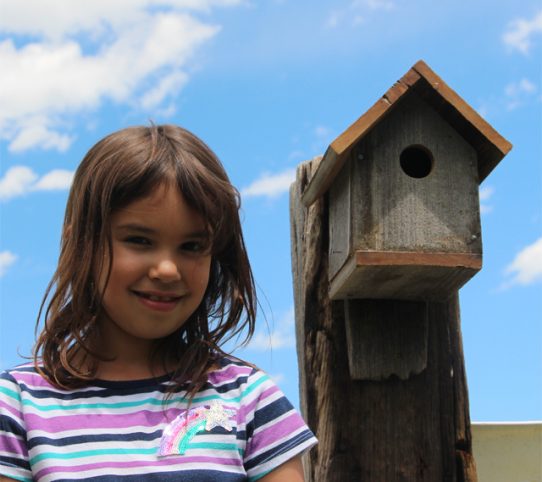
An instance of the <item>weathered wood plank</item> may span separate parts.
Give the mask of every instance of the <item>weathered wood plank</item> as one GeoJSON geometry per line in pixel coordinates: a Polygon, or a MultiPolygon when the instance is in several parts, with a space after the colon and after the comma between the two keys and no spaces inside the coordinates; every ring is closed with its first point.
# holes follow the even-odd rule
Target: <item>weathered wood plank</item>
{"type": "Polygon", "coordinates": [[[355,256],[357,266],[422,266],[461,267],[469,268],[479,270],[482,266],[482,255],[474,253],[453,253],[447,252],[443,253],[433,252],[384,251],[379,251],[357,250],[355,256]]]}
{"type": "Polygon", "coordinates": [[[427,366],[428,323],[427,303],[395,300],[363,300],[358,299],[345,301],[345,316],[347,345],[350,377],[354,380],[384,380],[394,375],[403,380],[407,380],[413,375],[419,375],[427,366]]]}

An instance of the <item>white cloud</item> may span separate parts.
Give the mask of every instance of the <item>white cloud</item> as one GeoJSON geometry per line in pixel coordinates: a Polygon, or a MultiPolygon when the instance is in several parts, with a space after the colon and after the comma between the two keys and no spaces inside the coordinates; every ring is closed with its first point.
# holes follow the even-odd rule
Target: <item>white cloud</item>
{"type": "Polygon", "coordinates": [[[352,0],[348,5],[343,8],[333,10],[328,15],[324,23],[326,28],[335,28],[347,22],[348,22],[355,27],[367,22],[366,16],[377,11],[390,11],[394,10],[396,6],[395,1],[391,0],[352,0]]]}
{"type": "Polygon", "coordinates": [[[333,28],[337,27],[342,20],[344,16],[344,11],[337,10],[333,10],[335,11],[330,12],[327,17],[325,23],[325,27],[328,28],[333,28]]]}
{"type": "Polygon", "coordinates": [[[296,169],[288,169],[288,170],[275,174],[266,173],[262,174],[260,178],[241,190],[241,195],[244,197],[252,197],[263,196],[271,198],[277,197],[284,193],[288,192],[291,184],[295,181],[296,169]]]}
{"type": "Polygon", "coordinates": [[[71,185],[73,180],[74,172],[65,170],[56,169],[51,171],[42,177],[32,186],[32,190],[38,191],[43,190],[60,190],[69,189],[71,185]]]}
{"type": "Polygon", "coordinates": [[[196,18],[194,11],[210,11],[212,7],[240,5],[242,0],[98,0],[90,2],[24,0],[3,0],[0,22],[0,32],[18,35],[30,35],[30,40],[23,41],[6,38],[0,41],[0,135],[10,142],[9,150],[20,151],[37,147],[48,149],[66,150],[73,139],[65,130],[77,114],[98,108],[108,101],[148,109],[164,109],[162,103],[175,96],[188,80],[193,55],[199,47],[219,32],[220,27],[196,18]]]}
{"type": "Polygon", "coordinates": [[[506,273],[513,277],[502,286],[506,288],[515,284],[526,285],[542,280],[542,237],[537,240],[537,241],[521,250],[515,257],[513,261],[506,267],[506,273]]]}
{"type": "Polygon", "coordinates": [[[168,95],[176,94],[184,86],[188,80],[188,75],[181,71],[175,71],[170,74],[165,76],[158,82],[156,86],[145,93],[141,100],[141,104],[144,109],[151,109],[159,106],[168,95]]]}
{"type": "Polygon", "coordinates": [[[291,348],[295,346],[295,317],[294,308],[292,307],[279,321],[276,328],[271,333],[267,332],[259,332],[254,335],[247,347],[248,349],[257,350],[270,350],[286,348],[291,348]]]}
{"type": "Polygon", "coordinates": [[[507,110],[513,110],[525,104],[531,99],[536,98],[537,86],[533,82],[526,78],[524,78],[518,81],[509,84],[505,87],[506,103],[507,110]]]}
{"type": "Polygon", "coordinates": [[[27,119],[26,121],[20,124],[20,130],[16,133],[9,146],[10,151],[15,152],[19,152],[36,147],[40,147],[46,150],[51,149],[55,149],[61,152],[66,151],[74,139],[68,135],[64,135],[48,128],[48,119],[42,118],[27,119]]]}
{"type": "Polygon", "coordinates": [[[503,41],[508,48],[512,50],[516,50],[524,54],[528,54],[532,46],[534,36],[542,34],[542,11],[540,11],[531,19],[517,19],[513,21],[508,25],[508,29],[503,36],[503,41]]]}
{"type": "Polygon", "coordinates": [[[480,211],[482,214],[486,214],[492,211],[493,207],[487,203],[490,199],[494,193],[495,189],[491,186],[485,186],[480,188],[479,193],[480,207],[480,211]]]}
{"type": "Polygon", "coordinates": [[[0,199],[4,200],[22,195],[29,191],[32,185],[34,184],[38,177],[30,168],[23,166],[16,166],[9,169],[5,174],[3,178],[0,178],[0,199]]]}
{"type": "Polygon", "coordinates": [[[14,166],[7,171],[2,179],[0,177],[0,200],[6,200],[24,195],[30,192],[37,191],[63,190],[70,188],[73,177],[73,172],[65,170],[56,169],[51,171],[40,178],[33,170],[25,166],[14,166]]]}
{"type": "Polygon", "coordinates": [[[275,384],[280,385],[285,379],[285,375],[282,373],[276,373],[278,374],[274,374],[270,375],[270,377],[273,381],[275,384]]]}
{"type": "Polygon", "coordinates": [[[351,3],[355,7],[361,8],[366,7],[372,10],[393,10],[396,6],[394,1],[390,0],[356,0],[351,3]]]}
{"type": "Polygon", "coordinates": [[[17,260],[17,256],[9,251],[3,251],[1,252],[0,253],[0,277],[3,277],[6,273],[8,268],[17,260]]]}

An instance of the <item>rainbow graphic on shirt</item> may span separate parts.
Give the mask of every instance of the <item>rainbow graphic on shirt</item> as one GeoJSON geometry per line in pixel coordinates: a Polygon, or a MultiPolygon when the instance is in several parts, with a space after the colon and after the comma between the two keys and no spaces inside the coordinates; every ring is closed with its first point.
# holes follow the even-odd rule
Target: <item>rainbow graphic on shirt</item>
{"type": "Polygon", "coordinates": [[[220,426],[230,432],[232,429],[229,419],[235,412],[224,408],[218,401],[214,401],[209,407],[204,406],[193,408],[182,413],[164,428],[160,443],[158,454],[161,457],[171,455],[184,455],[191,441],[197,433],[204,430],[209,431],[215,427],[220,426]]]}

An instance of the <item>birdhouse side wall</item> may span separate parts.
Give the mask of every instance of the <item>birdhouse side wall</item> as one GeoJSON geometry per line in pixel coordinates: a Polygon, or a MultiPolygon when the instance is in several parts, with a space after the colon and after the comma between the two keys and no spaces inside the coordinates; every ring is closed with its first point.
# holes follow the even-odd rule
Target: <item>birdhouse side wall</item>
{"type": "Polygon", "coordinates": [[[427,103],[413,92],[398,103],[392,112],[366,136],[352,152],[351,194],[352,198],[352,241],[354,249],[367,250],[482,254],[479,206],[477,156],[476,151],[427,103]],[[432,159],[432,166],[428,175],[419,179],[405,174],[400,162],[401,154],[408,146],[416,146],[428,153],[432,159]]]}
{"type": "Polygon", "coordinates": [[[329,231],[330,235],[329,252],[329,269],[330,277],[333,277],[343,265],[348,258],[351,250],[351,234],[350,230],[351,224],[350,220],[351,212],[350,180],[351,174],[351,162],[347,162],[337,177],[329,192],[329,219],[330,227],[329,231]]]}

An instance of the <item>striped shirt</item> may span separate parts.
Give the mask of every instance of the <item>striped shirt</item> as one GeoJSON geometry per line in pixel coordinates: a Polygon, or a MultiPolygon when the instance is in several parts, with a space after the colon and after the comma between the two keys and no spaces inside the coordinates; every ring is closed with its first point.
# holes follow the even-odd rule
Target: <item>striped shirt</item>
{"type": "Polygon", "coordinates": [[[17,480],[42,482],[83,480],[101,482],[124,481],[155,481],[228,482],[255,481],[316,443],[316,439],[281,391],[264,372],[232,359],[223,357],[217,369],[209,373],[208,382],[195,396],[190,407],[184,389],[167,397],[166,392],[171,383],[167,376],[155,379],[119,382],[96,381],[82,389],[60,390],[42,378],[29,363],[0,374],[0,474],[17,480]]]}

